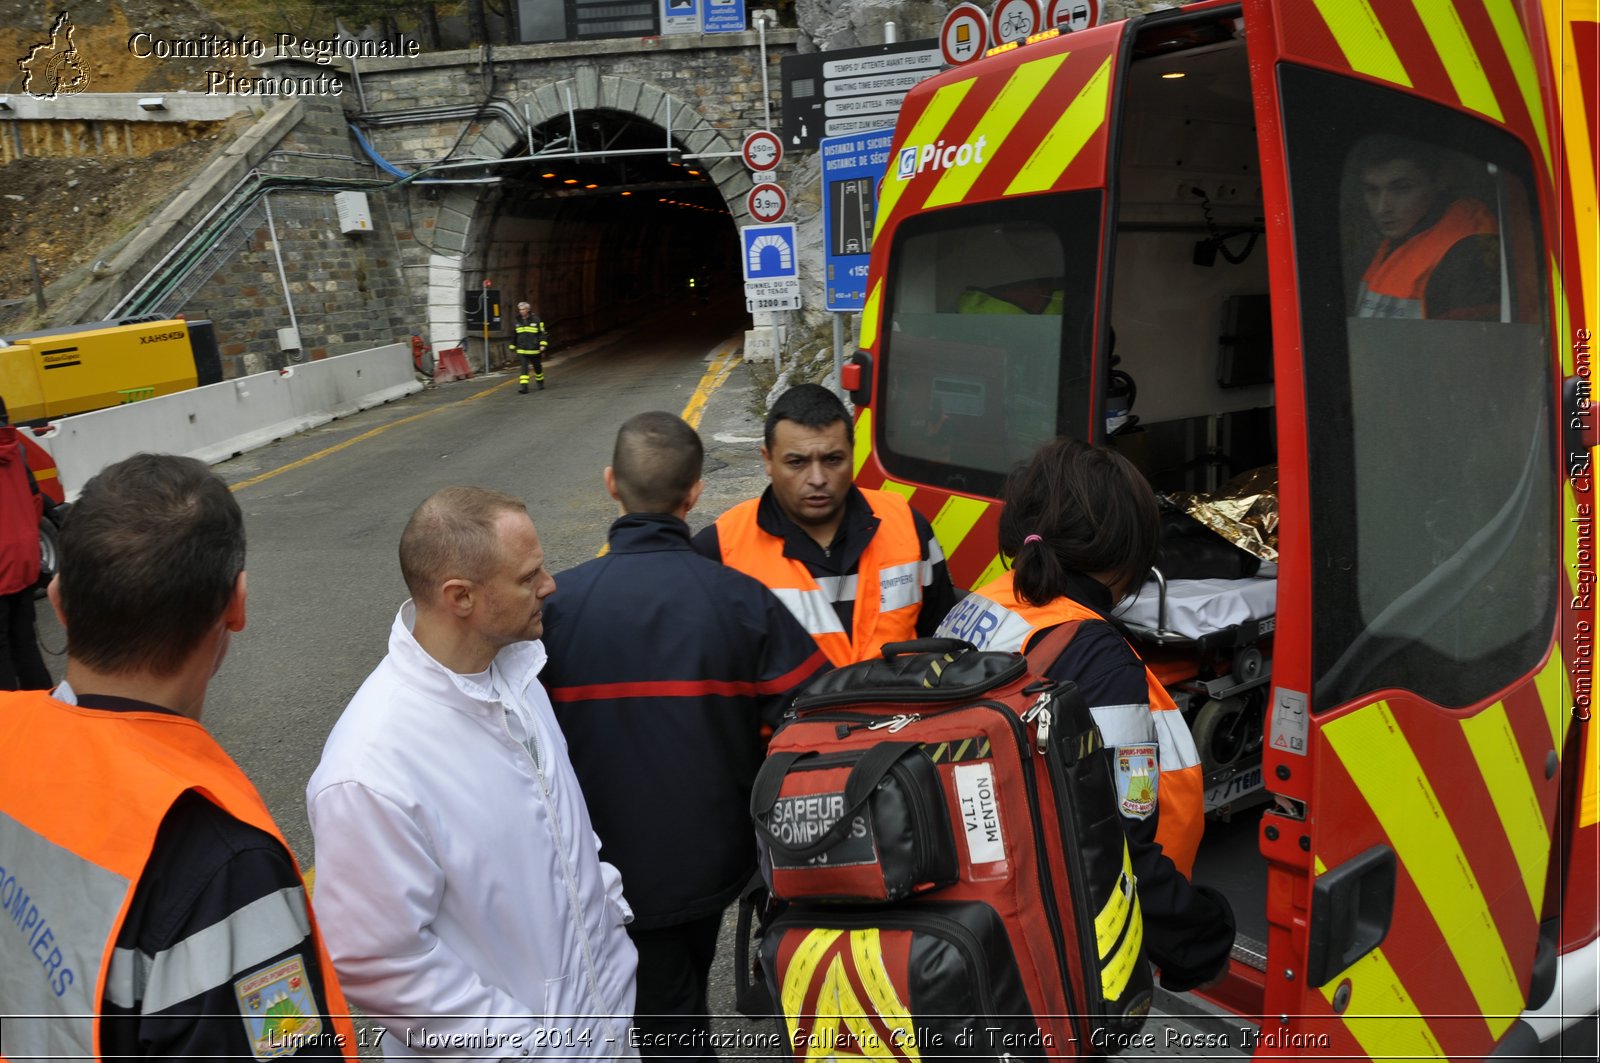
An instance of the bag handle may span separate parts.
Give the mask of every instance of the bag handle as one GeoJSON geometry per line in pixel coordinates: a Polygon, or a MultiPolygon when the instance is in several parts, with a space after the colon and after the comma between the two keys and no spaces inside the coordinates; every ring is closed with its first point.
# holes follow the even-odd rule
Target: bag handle
{"type": "Polygon", "coordinates": [[[954,638],[936,638],[930,637],[898,642],[886,643],[881,651],[884,660],[892,660],[895,656],[925,653],[962,653],[976,650],[975,645],[967,641],[954,638]]]}
{"type": "Polygon", "coordinates": [[[756,925],[755,917],[759,909],[762,913],[757,936],[764,936],[768,920],[766,916],[769,894],[758,871],[740,893],[735,946],[735,993],[736,1009],[750,1019],[770,1019],[776,1012],[770,993],[763,977],[758,973],[750,955],[752,930],[756,925]]]}
{"type": "Polygon", "coordinates": [[[845,810],[826,832],[808,846],[794,847],[780,840],[766,822],[776,804],[783,780],[797,760],[817,754],[811,752],[783,751],[769,755],[759,771],[752,789],[750,812],[752,820],[757,830],[775,850],[793,859],[807,859],[821,854],[843,839],[853,821],[895,763],[908,752],[919,747],[917,742],[882,742],[870,748],[852,768],[845,785],[844,796],[845,810]]]}

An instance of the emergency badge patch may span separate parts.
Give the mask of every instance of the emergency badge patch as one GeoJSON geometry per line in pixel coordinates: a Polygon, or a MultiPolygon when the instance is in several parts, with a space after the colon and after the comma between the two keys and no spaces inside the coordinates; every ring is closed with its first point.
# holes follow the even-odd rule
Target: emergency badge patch
{"type": "Polygon", "coordinates": [[[1158,762],[1158,746],[1154,744],[1142,744],[1115,747],[1116,772],[1116,788],[1120,810],[1124,816],[1137,819],[1146,819],[1156,810],[1159,773],[1158,762]]]}
{"type": "Polygon", "coordinates": [[[234,987],[254,1057],[259,1060],[291,1055],[306,1045],[318,1043],[322,1028],[303,960],[297,955],[247,975],[235,982],[234,987]]]}

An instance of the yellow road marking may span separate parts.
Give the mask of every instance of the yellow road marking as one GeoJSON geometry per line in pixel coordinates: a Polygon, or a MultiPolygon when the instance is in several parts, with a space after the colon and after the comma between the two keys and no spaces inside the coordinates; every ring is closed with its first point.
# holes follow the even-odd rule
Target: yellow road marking
{"type": "Polygon", "coordinates": [[[711,395],[725,382],[735,366],[741,361],[739,343],[735,341],[713,357],[695,390],[680,416],[692,427],[697,429],[704,413],[704,409],[711,395]]]}
{"type": "Polygon", "coordinates": [[[282,474],[305,466],[390,430],[478,400],[488,395],[510,387],[516,381],[509,379],[464,399],[400,419],[378,427],[288,464],[231,485],[230,490],[236,492],[258,484],[282,474]]]}

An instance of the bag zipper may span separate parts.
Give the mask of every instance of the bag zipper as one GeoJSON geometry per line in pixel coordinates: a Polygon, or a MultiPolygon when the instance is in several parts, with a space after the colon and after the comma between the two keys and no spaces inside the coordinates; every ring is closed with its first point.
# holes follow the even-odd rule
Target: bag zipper
{"type": "Polygon", "coordinates": [[[1011,683],[1027,673],[1027,661],[1019,657],[1004,670],[982,682],[969,684],[963,687],[894,687],[844,690],[813,694],[804,694],[796,698],[789,711],[795,713],[841,705],[856,704],[869,699],[873,703],[926,703],[930,701],[960,701],[973,698],[1011,683]]]}

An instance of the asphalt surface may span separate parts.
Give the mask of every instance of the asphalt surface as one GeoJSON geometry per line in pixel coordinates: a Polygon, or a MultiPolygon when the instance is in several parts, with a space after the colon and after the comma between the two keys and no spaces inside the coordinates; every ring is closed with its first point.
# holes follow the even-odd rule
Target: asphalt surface
{"type": "MultiPolygon", "coordinates": [[[[440,486],[475,483],[526,499],[551,571],[558,573],[596,555],[618,510],[601,483],[619,424],[635,413],[657,409],[683,414],[696,394],[710,392],[698,427],[707,446],[707,487],[690,522],[696,529],[763,487],[754,387],[747,369],[735,356],[748,320],[741,303],[704,305],[621,328],[604,339],[556,353],[546,361],[547,390],[518,395],[515,370],[435,387],[240,456],[214,467],[234,489],[244,511],[248,538],[248,616],[208,694],[203,721],[254,781],[304,868],[314,865],[316,856],[304,808],[304,788],[341,708],[385,653],[388,632],[405,592],[395,553],[402,528],[415,506],[440,486]],[[732,366],[718,387],[707,370],[732,366]]],[[[65,635],[43,599],[38,608],[40,639],[54,677],[63,676],[65,635]]],[[[716,962],[712,1010],[732,1014],[731,935],[716,962]]],[[[734,1019],[718,1021],[731,1038],[741,1031],[770,1038],[769,1028],[734,1019]]]]}

